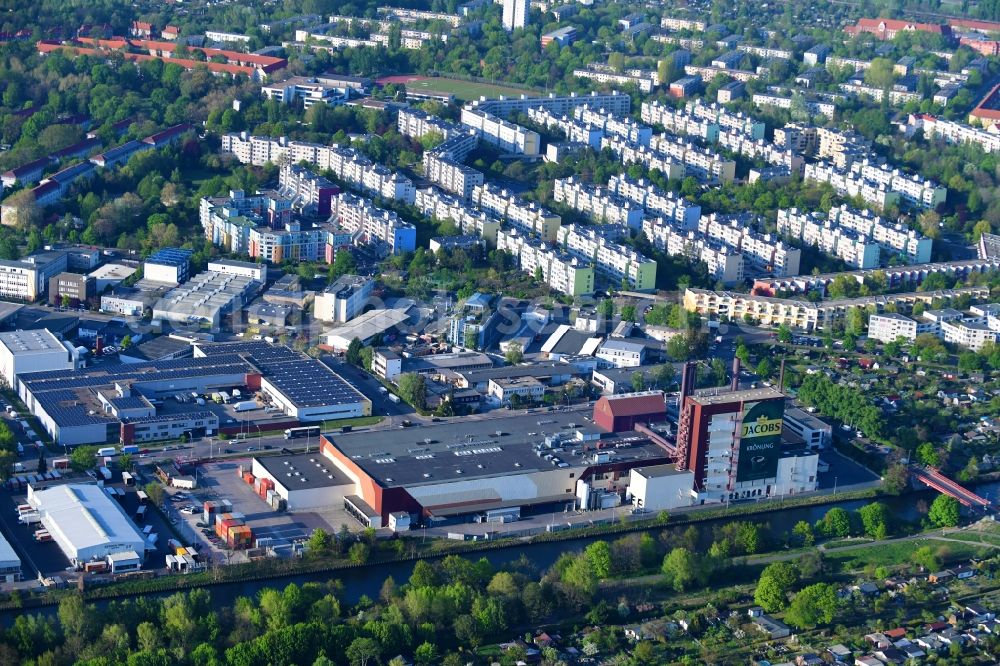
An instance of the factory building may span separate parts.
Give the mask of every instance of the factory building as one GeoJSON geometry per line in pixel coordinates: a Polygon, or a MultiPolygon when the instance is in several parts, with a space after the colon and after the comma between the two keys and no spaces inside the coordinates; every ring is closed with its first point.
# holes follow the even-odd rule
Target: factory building
{"type": "Polygon", "coordinates": [[[42,524],[74,566],[93,561],[106,561],[110,556],[128,554],[127,562],[120,557],[116,558],[119,568],[139,568],[139,566],[128,567],[129,563],[141,565],[147,546],[145,539],[119,504],[111,499],[104,490],[96,485],[80,484],[68,484],[37,491],[29,485],[27,501],[40,515],[42,524]]]}
{"type": "Polygon", "coordinates": [[[327,507],[334,502],[336,497],[354,494],[354,482],[340,471],[325,457],[317,451],[312,453],[254,458],[252,464],[252,473],[256,479],[270,479],[274,484],[274,491],[286,501],[287,509],[291,511],[327,507]]]}
{"type": "Polygon", "coordinates": [[[740,390],[733,386],[729,391],[692,392],[687,387],[693,386],[693,376],[682,378],[682,401],[677,436],[678,465],[694,473],[694,488],[701,502],[714,502],[771,497],[812,491],[816,489],[818,456],[802,439],[784,427],[785,396],[774,388],[740,390]]]}
{"type": "Polygon", "coordinates": [[[27,331],[17,331],[0,333],[0,375],[9,387],[17,391],[17,377],[26,373],[57,370],[71,371],[75,368],[77,361],[76,353],[72,347],[64,345],[57,337],[46,328],[27,331]]]}
{"type": "Polygon", "coordinates": [[[637,423],[652,423],[665,421],[666,413],[663,391],[650,391],[646,392],[603,396],[596,402],[594,410],[594,423],[610,432],[620,432],[633,430],[637,423]]]}
{"type": "Polygon", "coordinates": [[[4,536],[0,533],[0,581],[7,582],[16,582],[21,580],[22,575],[20,558],[4,536]]]}
{"type": "MultiPolygon", "coordinates": [[[[620,504],[630,485],[629,470],[635,467],[650,467],[671,462],[669,451],[649,437],[635,432],[611,433],[582,421],[581,414],[553,412],[540,422],[537,414],[505,418],[500,426],[493,420],[428,425],[416,431],[372,431],[362,434],[323,434],[320,452],[353,484],[353,492],[344,495],[344,508],[363,524],[378,527],[389,525],[391,514],[403,512],[416,522],[431,526],[461,522],[508,522],[527,515],[577,508],[605,508],[620,504]]],[[[693,497],[687,497],[683,504],[692,504],[693,497]]],[[[659,399],[661,419],[663,401],[660,393],[659,399]]]]}

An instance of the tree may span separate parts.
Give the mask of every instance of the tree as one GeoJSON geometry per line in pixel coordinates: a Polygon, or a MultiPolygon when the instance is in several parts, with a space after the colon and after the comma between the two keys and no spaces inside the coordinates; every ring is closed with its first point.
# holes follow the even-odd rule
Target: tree
{"type": "Polygon", "coordinates": [[[402,373],[398,379],[398,392],[401,397],[414,407],[423,410],[426,406],[426,388],[425,379],[423,375],[416,373],[402,373]]]}
{"type": "Polygon", "coordinates": [[[82,472],[95,467],[97,463],[97,454],[99,447],[95,446],[79,446],[70,454],[70,463],[73,469],[79,472],[82,472]]]}
{"type": "Polygon", "coordinates": [[[326,554],[329,550],[331,545],[331,538],[328,532],[321,528],[314,529],[307,542],[307,550],[309,554],[318,556],[326,554]]]}
{"type": "Polygon", "coordinates": [[[439,654],[436,646],[432,643],[425,641],[414,650],[414,659],[416,666],[436,666],[439,662],[439,654]]]}
{"type": "Polygon", "coordinates": [[[754,595],[754,601],[770,613],[782,610],[787,606],[787,595],[799,579],[799,573],[794,565],[784,562],[776,562],[767,566],[760,575],[754,595]]]}
{"type": "Polygon", "coordinates": [[[634,322],[636,321],[636,307],[633,303],[622,307],[621,313],[621,317],[623,321],[634,322]]]}
{"type": "Polygon", "coordinates": [[[640,371],[634,371],[630,377],[632,389],[635,392],[640,392],[645,390],[645,379],[643,373],[640,371]]]}
{"type": "Polygon", "coordinates": [[[47,470],[47,458],[46,460],[44,449],[39,451],[39,456],[37,466],[37,472],[40,474],[44,474],[47,470]]]}
{"type": "Polygon", "coordinates": [[[367,371],[371,373],[374,354],[374,349],[369,346],[361,348],[360,355],[362,367],[367,371]]]}
{"type": "Polygon", "coordinates": [[[163,486],[154,481],[146,484],[143,489],[149,499],[149,501],[158,506],[162,505],[165,498],[165,492],[163,486]]]}
{"type": "Polygon", "coordinates": [[[830,624],[834,619],[837,608],[837,598],[835,589],[832,585],[824,583],[816,583],[801,590],[794,596],[785,616],[785,621],[794,626],[801,629],[810,629],[822,624],[830,624]]]}
{"type": "Polygon", "coordinates": [[[932,503],[928,514],[928,518],[936,527],[956,527],[960,521],[960,506],[958,500],[950,496],[942,494],[937,497],[932,503]]]}
{"type": "Polygon", "coordinates": [[[520,343],[516,341],[512,341],[508,345],[505,355],[505,360],[512,365],[517,365],[523,361],[523,349],[520,343]]]}
{"type": "Polygon", "coordinates": [[[857,511],[860,517],[865,534],[873,539],[880,540],[886,538],[889,532],[889,522],[891,517],[888,508],[884,503],[879,502],[875,502],[866,505],[857,511]]]}
{"type": "Polygon", "coordinates": [[[592,543],[585,549],[584,554],[588,561],[596,577],[600,579],[606,578],[610,575],[612,568],[612,561],[611,550],[609,544],[603,540],[592,543]]]}
{"type": "Polygon", "coordinates": [[[700,580],[701,574],[698,561],[694,554],[686,548],[676,547],[663,560],[661,570],[669,584],[678,592],[682,592],[700,580]]]}
{"type": "Polygon", "coordinates": [[[370,555],[370,546],[365,543],[358,542],[353,544],[348,551],[348,556],[351,562],[355,564],[363,564],[367,562],[370,555]]]}
{"type": "Polygon", "coordinates": [[[936,554],[930,546],[922,546],[912,553],[911,560],[917,565],[929,571],[936,571],[940,568],[941,564],[940,558],[936,554]]]}
{"type": "Polygon", "coordinates": [[[351,274],[355,272],[357,268],[355,259],[349,250],[345,249],[340,249],[335,253],[334,260],[329,270],[328,275],[331,282],[344,275],[351,274]]]}
{"type": "Polygon", "coordinates": [[[778,327],[777,334],[777,338],[780,342],[785,343],[791,343],[793,339],[792,331],[787,324],[782,324],[778,327]]]}
{"type": "Polygon", "coordinates": [[[817,526],[823,534],[829,537],[837,537],[841,538],[849,536],[851,531],[851,523],[850,516],[847,511],[839,507],[834,507],[827,512],[817,526]]]}
{"type": "Polygon", "coordinates": [[[792,532],[800,541],[803,546],[809,547],[813,545],[815,541],[815,538],[812,527],[809,522],[802,520],[794,525],[792,532]]]}
{"type": "Polygon", "coordinates": [[[380,655],[380,651],[377,643],[370,638],[364,637],[360,637],[353,640],[346,650],[346,654],[351,666],[365,666],[376,661],[380,655]]]}
{"type": "Polygon", "coordinates": [[[661,389],[666,389],[673,381],[676,374],[676,369],[672,364],[667,363],[652,367],[651,376],[654,381],[654,387],[661,389]]]}
{"type": "Polygon", "coordinates": [[[351,340],[346,351],[345,358],[350,364],[360,367],[362,364],[361,352],[363,345],[361,341],[356,337],[351,340]]]}

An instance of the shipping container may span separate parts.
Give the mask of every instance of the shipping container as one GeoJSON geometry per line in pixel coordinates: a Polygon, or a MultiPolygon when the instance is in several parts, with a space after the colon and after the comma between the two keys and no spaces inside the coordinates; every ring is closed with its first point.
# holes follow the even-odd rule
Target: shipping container
{"type": "Polygon", "coordinates": [[[34,508],[29,504],[19,504],[16,510],[19,515],[30,512],[34,511],[34,508]]]}
{"type": "Polygon", "coordinates": [[[147,507],[145,504],[141,504],[137,509],[135,513],[135,518],[136,522],[143,522],[146,517],[147,507]]]}
{"type": "Polygon", "coordinates": [[[178,541],[176,539],[170,538],[167,542],[168,547],[173,551],[177,549],[182,547],[182,544],[178,541]]]}
{"type": "Polygon", "coordinates": [[[144,504],[148,499],[148,495],[144,491],[140,490],[135,493],[140,504],[144,504]]]}
{"type": "Polygon", "coordinates": [[[70,465],[70,462],[68,458],[57,458],[52,461],[53,469],[68,469],[70,465]]]}
{"type": "Polygon", "coordinates": [[[269,505],[271,503],[273,498],[276,493],[273,489],[269,489],[266,494],[265,500],[266,500],[269,505]]]}
{"type": "Polygon", "coordinates": [[[88,573],[101,573],[107,571],[108,565],[106,561],[94,561],[85,563],[84,567],[84,571],[88,573]]]}
{"type": "Polygon", "coordinates": [[[127,472],[122,472],[122,480],[125,486],[131,486],[135,485],[135,480],[131,473],[127,472]]]}

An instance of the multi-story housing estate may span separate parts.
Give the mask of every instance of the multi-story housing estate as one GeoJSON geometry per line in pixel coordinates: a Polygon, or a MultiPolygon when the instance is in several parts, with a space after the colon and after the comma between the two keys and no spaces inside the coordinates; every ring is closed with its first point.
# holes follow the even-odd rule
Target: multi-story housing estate
{"type": "Polygon", "coordinates": [[[1000,152],[1000,134],[992,132],[965,124],[926,114],[910,114],[905,129],[911,137],[916,130],[923,130],[925,138],[940,138],[950,143],[962,143],[979,145],[987,153],[1000,152]]]}
{"type": "Polygon", "coordinates": [[[789,60],[793,57],[793,53],[789,50],[765,46],[760,46],[740,44],[736,48],[738,52],[746,53],[766,59],[778,59],[789,60]]]}
{"type": "MultiPolygon", "coordinates": [[[[754,93],[752,97],[753,104],[759,107],[785,109],[791,109],[793,104],[793,97],[769,92],[767,93],[754,93]]],[[[803,101],[804,110],[811,115],[822,115],[832,120],[836,112],[836,105],[834,101],[823,99],[806,97],[803,101]]]]}
{"type": "Polygon", "coordinates": [[[844,131],[828,128],[791,123],[775,129],[773,143],[780,148],[790,150],[796,153],[830,161],[839,168],[846,169],[855,161],[863,159],[870,155],[871,142],[855,132],[850,130],[844,131]]]}
{"type": "Polygon", "coordinates": [[[476,234],[482,237],[489,248],[496,248],[497,233],[501,225],[500,220],[486,212],[472,207],[464,201],[433,187],[418,190],[415,205],[424,215],[441,220],[451,220],[461,229],[464,234],[476,234]]]}
{"type": "Polygon", "coordinates": [[[725,284],[734,284],[743,281],[743,258],[741,254],[717,240],[709,238],[694,229],[686,229],[677,225],[674,221],[660,218],[647,217],[643,221],[643,232],[653,245],[671,256],[683,256],[692,261],[704,263],[710,276],[725,284]]]}
{"type": "Polygon", "coordinates": [[[930,304],[936,301],[949,301],[966,296],[976,301],[989,298],[989,288],[980,286],[937,291],[913,292],[814,302],[805,299],[795,300],[732,292],[721,292],[699,289],[686,289],[683,302],[685,309],[711,319],[724,319],[732,321],[753,321],[759,325],[775,327],[784,324],[794,329],[806,331],[827,330],[835,323],[842,321],[851,309],[873,310],[876,315],[893,309],[901,313],[910,312],[916,303],[930,304]]]}
{"type": "Polygon", "coordinates": [[[501,97],[494,99],[485,99],[477,100],[465,105],[464,109],[472,109],[502,117],[507,117],[514,113],[527,113],[530,108],[543,108],[557,115],[570,115],[577,106],[585,105],[603,109],[608,113],[619,116],[627,116],[631,108],[631,96],[613,90],[611,93],[603,94],[593,92],[587,95],[580,95],[573,93],[567,96],[552,95],[535,97],[521,96],[514,98],[501,97]]]}
{"type": "Polygon", "coordinates": [[[452,158],[448,153],[441,151],[429,151],[424,154],[423,164],[425,177],[445,190],[457,194],[466,200],[470,198],[475,187],[484,183],[483,173],[452,158]]]}
{"type": "Polygon", "coordinates": [[[698,146],[690,142],[684,142],[673,136],[665,134],[658,134],[653,137],[650,143],[650,149],[661,154],[672,157],[685,165],[686,175],[693,176],[703,182],[712,183],[731,183],[735,177],[735,162],[725,158],[712,150],[698,146]]]}
{"type": "Polygon", "coordinates": [[[605,135],[604,129],[568,116],[558,116],[545,109],[529,109],[527,113],[529,119],[549,129],[558,129],[563,132],[568,142],[575,142],[584,144],[596,150],[600,150],[602,140],[605,135]]]}
{"type": "Polygon", "coordinates": [[[584,213],[597,222],[609,224],[625,224],[633,228],[640,228],[643,216],[643,208],[624,198],[596,186],[582,183],[572,176],[554,181],[553,200],[584,213]]]}
{"type": "Polygon", "coordinates": [[[622,86],[629,85],[635,85],[642,93],[650,93],[659,83],[654,71],[637,70],[638,74],[622,73],[617,73],[613,70],[593,66],[586,68],[573,69],[573,75],[580,78],[594,81],[601,84],[609,84],[622,86]]]}
{"type": "Polygon", "coordinates": [[[804,170],[804,179],[829,183],[841,194],[852,196],[860,196],[867,201],[882,207],[898,203],[920,209],[933,209],[946,200],[947,189],[930,180],[914,175],[909,175],[885,165],[863,160],[854,162],[846,169],[840,169],[830,162],[824,161],[807,164],[804,170]]]}
{"type": "Polygon", "coordinates": [[[559,243],[571,254],[591,262],[597,272],[607,277],[613,286],[628,285],[629,288],[642,291],[655,289],[657,263],[619,242],[624,237],[628,236],[628,226],[608,224],[589,227],[582,227],[575,225],[564,226],[559,231],[559,243]]]}
{"type": "Polygon", "coordinates": [[[648,145],[652,137],[652,128],[640,124],[630,119],[618,117],[601,109],[596,109],[587,105],[583,105],[574,109],[573,115],[576,120],[600,128],[607,135],[612,135],[642,145],[648,145]]]}
{"type": "Polygon", "coordinates": [[[753,217],[748,214],[739,214],[726,216],[713,213],[699,219],[697,231],[707,237],[719,241],[743,255],[744,261],[744,272],[762,273],[780,276],[798,275],[800,267],[801,250],[789,246],[773,236],[755,231],[753,217]]]}
{"type": "Polygon", "coordinates": [[[515,229],[500,228],[497,238],[497,249],[505,251],[514,256],[520,269],[527,274],[540,275],[543,281],[553,290],[572,296],[594,293],[594,269],[592,264],[568,253],[556,246],[548,244],[538,238],[515,229]]]}
{"type": "Polygon", "coordinates": [[[688,114],[696,118],[708,120],[718,124],[720,129],[745,135],[754,140],[763,139],[765,132],[765,123],[741,112],[733,113],[717,103],[706,103],[701,100],[694,100],[687,103],[684,110],[688,114]]]}
{"type": "Polygon", "coordinates": [[[367,199],[353,194],[341,192],[332,202],[332,213],[343,228],[355,238],[354,242],[384,248],[386,254],[398,254],[415,251],[416,246],[416,230],[413,225],[399,218],[395,212],[376,207],[367,199]]]}
{"type": "Polygon", "coordinates": [[[442,139],[446,141],[456,136],[469,134],[469,130],[459,125],[434,116],[414,107],[400,108],[398,112],[397,127],[400,134],[407,137],[420,138],[432,133],[440,135],[442,139]]]}
{"type": "Polygon", "coordinates": [[[339,192],[339,188],[326,178],[315,174],[308,169],[294,164],[283,164],[279,173],[279,188],[282,193],[293,200],[293,207],[302,212],[311,213],[324,217],[328,216],[331,211],[331,198],[339,192]]]}
{"type": "Polygon", "coordinates": [[[706,27],[706,22],[699,20],[667,16],[661,17],[661,27],[671,31],[680,31],[685,30],[695,32],[700,32],[704,31],[706,27]]]}
{"type": "Polygon", "coordinates": [[[234,154],[241,163],[261,166],[270,162],[276,164],[307,162],[313,164],[318,168],[331,170],[337,179],[366,192],[412,205],[416,192],[411,180],[402,175],[374,162],[353,148],[336,145],[327,146],[307,142],[289,141],[286,137],[272,138],[251,136],[246,133],[222,135],[222,151],[234,154]]]}
{"type": "Polygon", "coordinates": [[[484,141],[506,152],[531,156],[539,155],[540,146],[540,137],[536,132],[507,121],[500,117],[488,112],[467,106],[462,110],[461,119],[463,124],[473,129],[480,137],[484,141]]]}
{"type": "Polygon", "coordinates": [[[664,191],[655,185],[643,179],[633,179],[625,174],[610,177],[607,187],[608,191],[638,204],[650,215],[675,222],[683,229],[696,229],[701,213],[701,206],[670,191],[664,191]]]}
{"type": "Polygon", "coordinates": [[[817,248],[821,251],[842,260],[850,266],[857,268],[866,269],[878,267],[880,259],[880,247],[876,242],[849,228],[842,228],[822,214],[801,212],[795,209],[785,210],[778,210],[777,223],[777,232],[783,236],[817,248]]]}
{"type": "Polygon", "coordinates": [[[802,156],[786,149],[784,150],[762,139],[754,140],[742,134],[728,131],[721,131],[718,136],[718,142],[721,147],[744,156],[751,160],[756,160],[760,159],[771,165],[785,167],[793,174],[801,174],[804,166],[804,160],[802,156]]]}
{"type": "Polygon", "coordinates": [[[683,179],[687,173],[687,168],[683,161],[672,156],[656,151],[649,147],[636,144],[618,137],[606,136],[601,140],[601,149],[607,148],[618,155],[624,165],[635,163],[642,164],[648,169],[655,169],[662,173],[667,179],[683,179]]]}
{"type": "Polygon", "coordinates": [[[525,200],[503,188],[489,184],[483,184],[474,188],[472,195],[472,203],[482,211],[495,218],[505,222],[510,226],[526,232],[537,234],[543,241],[554,242],[557,238],[561,223],[561,217],[536,203],[525,200]]]}
{"type": "Polygon", "coordinates": [[[454,27],[458,27],[462,21],[462,17],[456,14],[450,14],[446,13],[413,9],[409,9],[398,7],[379,7],[377,11],[396,21],[410,24],[422,21],[442,21],[454,27]]]}
{"type": "Polygon", "coordinates": [[[658,101],[643,102],[641,106],[641,118],[643,122],[663,126],[668,133],[684,136],[689,136],[710,142],[716,141],[719,135],[720,127],[719,123],[713,119],[695,116],[690,113],[685,109],[675,109],[658,101]]]}

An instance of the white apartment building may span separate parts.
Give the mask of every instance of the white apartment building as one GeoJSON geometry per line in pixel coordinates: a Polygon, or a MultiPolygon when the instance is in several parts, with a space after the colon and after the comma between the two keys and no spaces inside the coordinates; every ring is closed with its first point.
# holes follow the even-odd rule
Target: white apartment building
{"type": "Polygon", "coordinates": [[[779,209],[777,215],[777,233],[816,248],[825,253],[839,258],[852,267],[866,269],[878,267],[880,262],[880,248],[878,243],[863,236],[853,229],[841,227],[821,213],[806,213],[793,209],[779,209]]]}
{"type": "Polygon", "coordinates": [[[601,109],[595,109],[586,104],[574,109],[573,116],[576,120],[602,129],[606,135],[616,136],[628,141],[641,145],[648,145],[652,137],[652,128],[638,123],[630,119],[618,117],[601,109]]]}
{"type": "Polygon", "coordinates": [[[459,125],[444,120],[414,107],[408,108],[400,108],[398,112],[397,127],[400,134],[408,137],[419,138],[432,133],[440,134],[444,141],[460,134],[467,134],[468,130],[459,125]]]}
{"type": "Polygon", "coordinates": [[[748,215],[738,215],[726,216],[713,213],[699,219],[697,230],[707,238],[718,240],[743,255],[745,273],[763,273],[778,276],[791,276],[798,275],[800,271],[801,251],[786,244],[776,237],[754,231],[754,219],[748,215]]]}
{"type": "MultiPolygon", "coordinates": [[[[769,108],[790,109],[792,105],[792,97],[769,93],[755,93],[752,97],[752,101],[755,106],[769,108]]],[[[833,120],[836,111],[836,107],[835,103],[828,101],[806,99],[805,102],[805,110],[812,115],[822,115],[833,120]]]]}
{"type": "Polygon", "coordinates": [[[423,165],[425,177],[445,190],[457,194],[467,201],[471,198],[474,188],[484,183],[484,175],[476,169],[467,166],[442,155],[435,151],[424,153],[423,165]]]}
{"type": "Polygon", "coordinates": [[[528,109],[528,118],[550,129],[557,128],[565,134],[567,141],[584,144],[596,150],[600,150],[601,142],[605,135],[603,128],[588,124],[567,116],[557,116],[546,109],[528,109]]]}
{"type": "Polygon", "coordinates": [[[803,171],[803,179],[830,184],[838,194],[849,196],[859,196],[868,203],[882,209],[897,205],[900,201],[900,193],[892,191],[886,184],[865,179],[860,175],[856,175],[838,168],[830,162],[822,161],[806,164],[803,171]]]}
{"type": "Polygon", "coordinates": [[[536,203],[527,201],[503,188],[489,184],[481,184],[474,188],[472,194],[472,203],[482,211],[500,220],[508,222],[510,226],[526,232],[537,234],[543,241],[556,242],[561,223],[561,217],[536,203]]]}
{"type": "Polygon", "coordinates": [[[501,225],[500,220],[484,211],[475,209],[459,199],[436,188],[432,187],[418,190],[415,205],[423,214],[441,220],[449,219],[456,223],[465,234],[477,234],[482,237],[489,248],[496,248],[497,233],[501,225]]]}
{"type": "Polygon", "coordinates": [[[661,249],[670,256],[683,256],[693,261],[699,261],[705,264],[710,275],[724,284],[736,284],[744,279],[743,269],[744,261],[742,254],[714,239],[708,238],[696,230],[690,230],[679,227],[675,221],[648,217],[643,220],[643,232],[653,245],[661,249]]]}
{"type": "Polygon", "coordinates": [[[477,109],[471,108],[467,105],[461,112],[461,122],[476,131],[482,140],[506,152],[531,156],[539,155],[540,147],[540,137],[536,132],[511,123],[496,115],[477,109]]]}
{"type": "Polygon", "coordinates": [[[926,138],[940,138],[950,143],[962,143],[979,145],[986,153],[1000,152],[1000,134],[965,124],[940,118],[927,114],[910,114],[906,128],[911,133],[919,129],[923,130],[926,138]]]}
{"type": "Polygon", "coordinates": [[[289,104],[301,99],[305,108],[309,108],[316,103],[323,103],[333,106],[337,106],[345,103],[351,98],[349,89],[324,83],[321,78],[313,77],[294,77],[285,81],[261,87],[261,94],[268,99],[273,99],[285,104],[289,104]]]}
{"type": "Polygon", "coordinates": [[[701,32],[705,30],[706,25],[704,21],[691,19],[680,18],[668,16],[661,17],[661,27],[671,31],[677,31],[686,30],[694,32],[701,32]]]}
{"type": "Polygon", "coordinates": [[[503,9],[502,18],[504,28],[509,32],[519,28],[524,28],[527,22],[529,8],[529,4],[528,0],[502,0],[503,9]]]}
{"type": "Polygon", "coordinates": [[[350,193],[342,192],[331,201],[332,213],[346,231],[352,234],[356,243],[373,244],[383,244],[389,253],[396,254],[414,251],[416,243],[416,231],[414,226],[400,219],[395,212],[376,207],[367,199],[350,193]]]}
{"type": "Polygon", "coordinates": [[[497,249],[508,252],[515,257],[521,270],[531,276],[540,270],[543,280],[549,287],[558,292],[573,296],[594,293],[594,268],[590,263],[573,256],[556,247],[545,243],[536,237],[532,237],[516,229],[500,228],[497,237],[497,249]]]}
{"type": "Polygon", "coordinates": [[[553,93],[546,96],[536,97],[521,96],[514,98],[503,97],[492,99],[482,98],[465,105],[464,109],[474,110],[502,117],[507,117],[516,112],[526,114],[530,108],[543,108],[557,115],[568,115],[577,107],[585,104],[595,108],[601,108],[611,114],[619,116],[627,116],[631,108],[631,96],[615,91],[609,93],[592,92],[586,95],[572,93],[567,96],[558,96],[553,93]]]}
{"type": "Polygon", "coordinates": [[[620,243],[620,240],[628,235],[628,227],[623,225],[606,224],[598,227],[582,227],[575,225],[563,226],[559,231],[559,244],[571,254],[591,262],[599,273],[603,274],[614,284],[627,283],[631,289],[642,291],[655,289],[655,284],[657,265],[655,261],[620,243]]]}
{"type": "Polygon", "coordinates": [[[217,31],[207,31],[204,33],[206,41],[213,42],[247,44],[253,39],[249,35],[217,31]]]}
{"type": "Polygon", "coordinates": [[[652,137],[650,144],[650,149],[661,154],[669,156],[683,163],[686,168],[686,175],[693,176],[704,182],[731,183],[735,178],[735,162],[725,158],[712,150],[698,146],[690,142],[686,142],[667,134],[659,134],[652,137]]]}
{"type": "Polygon", "coordinates": [[[695,229],[701,216],[701,206],[670,191],[664,191],[644,179],[634,180],[625,173],[610,177],[607,186],[608,191],[633,202],[644,208],[648,214],[676,222],[683,229],[695,229]]]}
{"type": "Polygon", "coordinates": [[[921,324],[915,319],[896,313],[871,314],[868,323],[867,337],[886,343],[892,342],[900,339],[911,342],[915,340],[917,335],[927,331],[921,329],[921,324]]]}
{"type": "Polygon", "coordinates": [[[609,71],[597,70],[590,68],[573,69],[573,75],[580,78],[594,81],[601,84],[608,84],[624,86],[627,85],[635,85],[642,93],[651,93],[653,89],[657,86],[656,80],[647,76],[635,76],[624,73],[620,74],[609,71]]]}
{"type": "Polygon", "coordinates": [[[719,145],[724,148],[753,160],[761,159],[770,165],[785,167],[792,173],[801,174],[804,166],[804,158],[790,150],[784,150],[762,139],[754,140],[742,134],[729,131],[721,131],[718,136],[719,145]]]}
{"type": "Polygon", "coordinates": [[[594,220],[603,224],[625,224],[633,228],[639,228],[644,214],[643,208],[624,198],[598,187],[582,183],[572,176],[562,179],[555,179],[554,184],[553,197],[555,201],[586,214],[594,220]]]}
{"type": "Polygon", "coordinates": [[[655,169],[659,171],[669,180],[682,179],[687,175],[687,167],[682,161],[672,156],[661,153],[651,148],[630,142],[617,137],[606,137],[601,140],[601,149],[607,148],[617,155],[624,165],[635,163],[641,164],[650,170],[655,169]]]}
{"type": "Polygon", "coordinates": [[[700,99],[688,101],[685,105],[685,112],[689,115],[699,119],[709,120],[719,125],[720,129],[745,135],[754,140],[763,139],[766,127],[765,123],[741,112],[732,113],[723,106],[714,102],[706,103],[700,99]]]}
{"type": "Polygon", "coordinates": [[[1000,333],[990,328],[987,324],[972,318],[964,318],[960,319],[940,322],[940,335],[945,342],[954,344],[978,352],[986,342],[996,343],[1000,333]]]}
{"type": "Polygon", "coordinates": [[[641,118],[643,122],[663,126],[667,132],[681,136],[690,136],[709,142],[715,142],[718,138],[720,130],[720,125],[716,120],[707,118],[694,116],[685,109],[675,109],[658,101],[643,102],[641,106],[641,118]]]}

